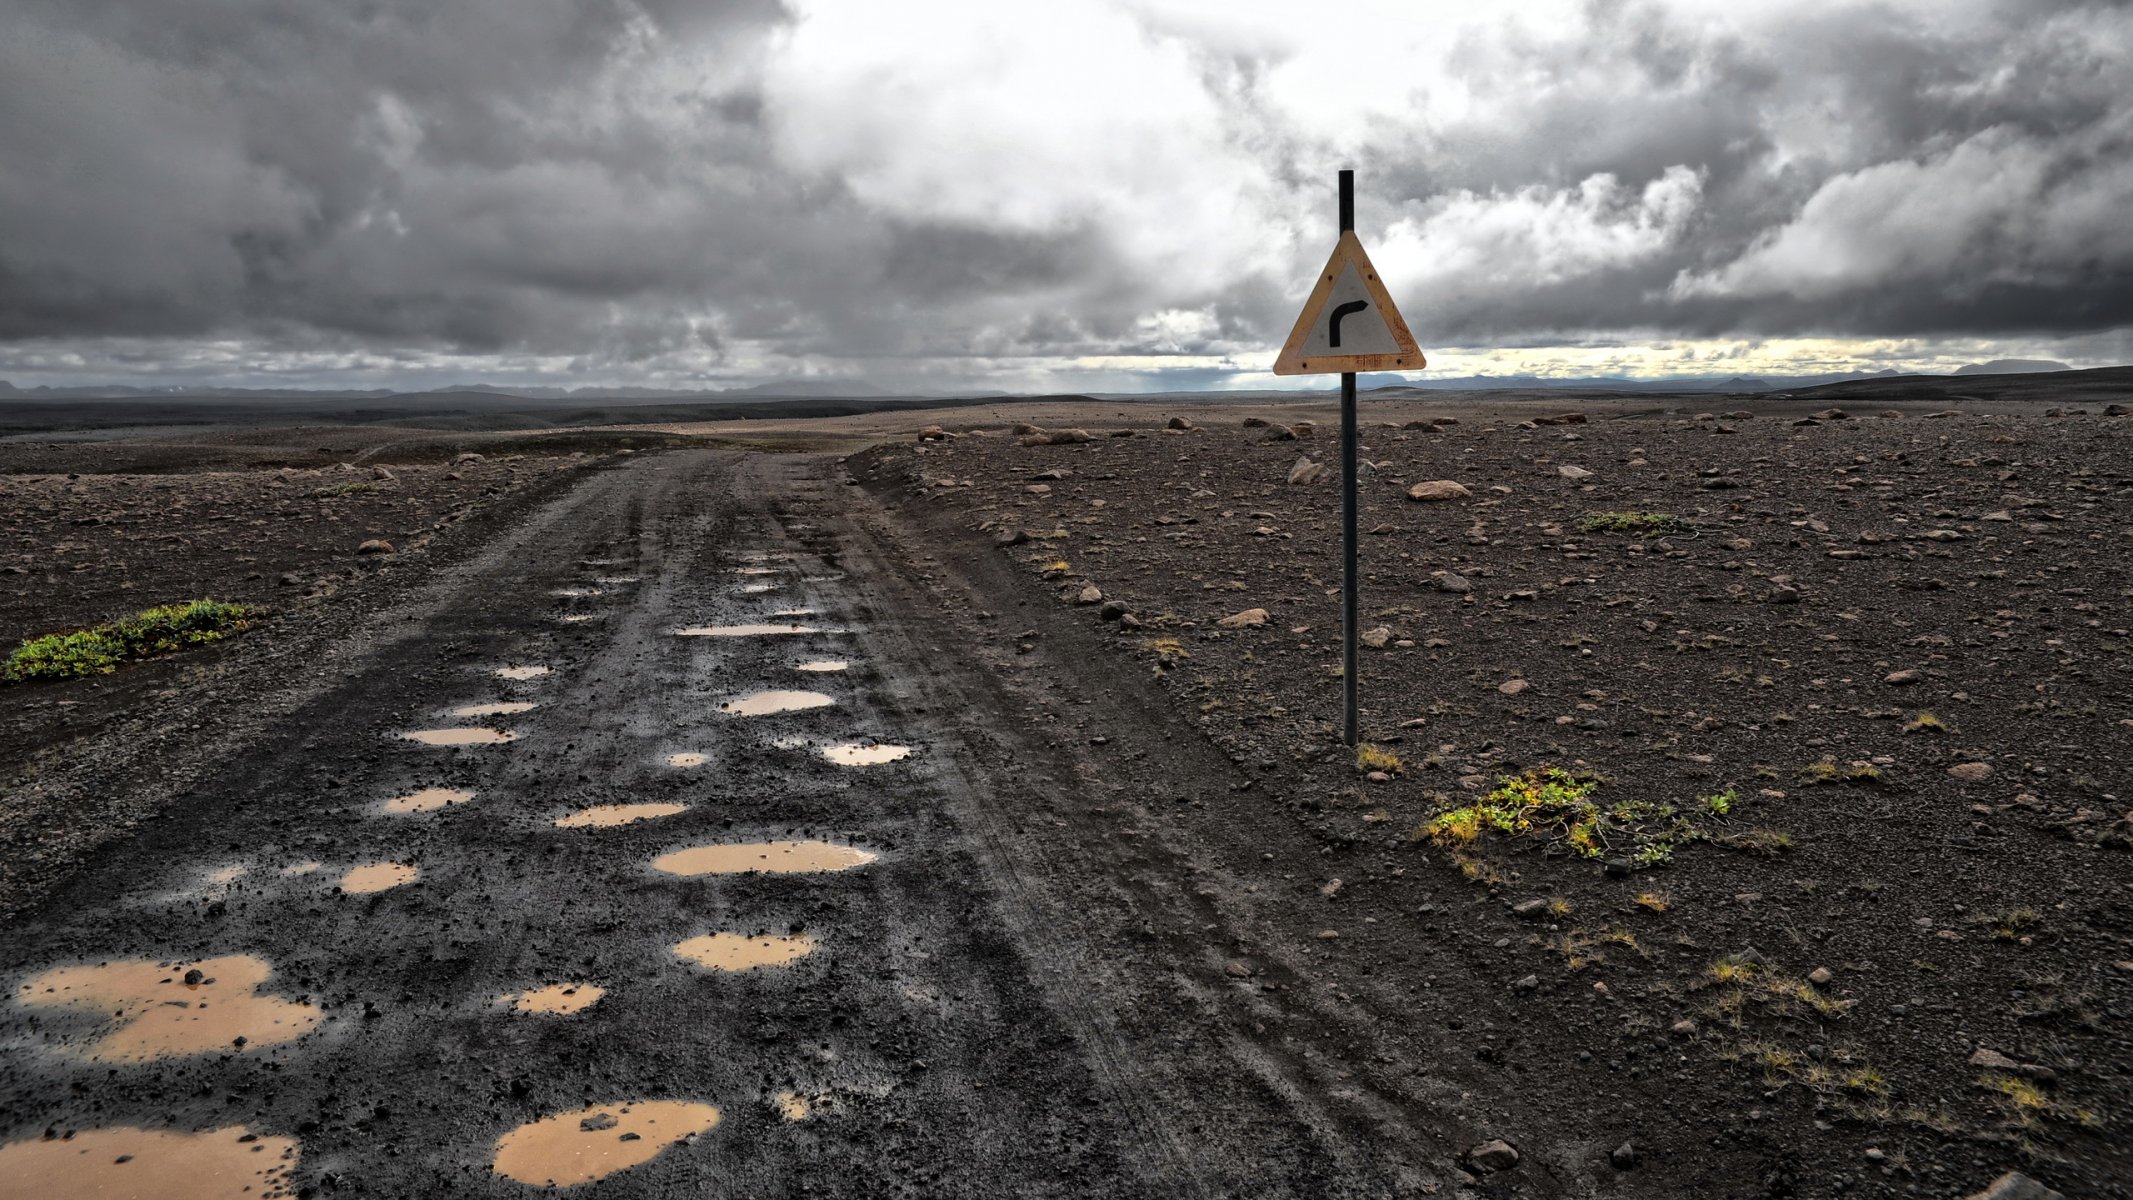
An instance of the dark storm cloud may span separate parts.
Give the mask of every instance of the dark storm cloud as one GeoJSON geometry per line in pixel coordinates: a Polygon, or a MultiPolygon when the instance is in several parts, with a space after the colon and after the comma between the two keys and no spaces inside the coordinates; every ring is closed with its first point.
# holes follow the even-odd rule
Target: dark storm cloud
{"type": "Polygon", "coordinates": [[[147,339],[179,358],[211,343],[265,370],[281,355],[491,355],[613,375],[782,371],[951,360],[1255,354],[1286,332],[1301,283],[1325,251],[1325,175],[1339,161],[1364,166],[1363,232],[1425,339],[1507,345],[1625,333],[1824,337],[2086,334],[2132,323],[2133,15],[2120,3],[1618,4],[1369,8],[1373,45],[1297,33],[1283,8],[1144,0],[1037,8],[647,0],[373,0],[8,0],[0,47],[0,338],[54,361],[117,361],[147,339]]]}

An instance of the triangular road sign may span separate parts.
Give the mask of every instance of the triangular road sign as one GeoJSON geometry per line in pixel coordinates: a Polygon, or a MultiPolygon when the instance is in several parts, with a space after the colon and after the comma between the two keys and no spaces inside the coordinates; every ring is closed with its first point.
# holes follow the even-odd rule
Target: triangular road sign
{"type": "Polygon", "coordinates": [[[1276,375],[1318,374],[1425,368],[1426,360],[1403,321],[1353,231],[1343,232],[1272,369],[1276,375]]]}

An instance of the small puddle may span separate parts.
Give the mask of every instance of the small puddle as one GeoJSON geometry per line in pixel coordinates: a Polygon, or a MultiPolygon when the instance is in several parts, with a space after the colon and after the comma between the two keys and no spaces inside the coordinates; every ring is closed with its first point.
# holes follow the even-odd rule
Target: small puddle
{"type": "Polygon", "coordinates": [[[812,1106],[809,1099],[789,1090],[781,1090],[773,1096],[772,1101],[782,1117],[788,1121],[797,1122],[807,1120],[812,1113],[812,1106]]]}
{"type": "Polygon", "coordinates": [[[467,802],[474,798],[475,793],[471,791],[438,787],[431,787],[386,801],[382,806],[383,811],[396,814],[405,813],[427,812],[467,802]]]}
{"type": "Polygon", "coordinates": [[[813,952],[817,944],[816,939],[808,934],[753,937],[737,933],[719,932],[700,936],[683,941],[672,948],[675,955],[700,967],[717,971],[738,972],[760,968],[784,966],[813,952]]]}
{"type": "Polygon", "coordinates": [[[615,827],[677,814],[687,810],[688,805],[677,803],[640,803],[590,807],[558,818],[552,823],[559,828],[582,828],[615,827]]]}
{"type": "Polygon", "coordinates": [[[708,756],[702,753],[694,752],[677,752],[665,756],[664,761],[667,766],[674,768],[692,768],[704,765],[708,760],[708,756]]]}
{"type": "Polygon", "coordinates": [[[79,1131],[70,1137],[26,1140],[0,1146],[0,1179],[5,1179],[10,1195],[39,1200],[244,1200],[293,1195],[290,1176],[298,1158],[298,1143],[292,1138],[254,1134],[242,1125],[197,1132],[118,1127],[79,1131]]]}
{"type": "Polygon", "coordinates": [[[596,614],[582,613],[575,613],[559,616],[558,620],[565,623],[578,623],[589,622],[597,619],[596,614]]]}
{"type": "Polygon", "coordinates": [[[116,1025],[79,1051],[90,1060],[129,1064],[213,1052],[236,1052],[290,1041],[312,1030],[323,1017],[318,1007],[256,992],[272,975],[272,967],[261,958],[239,954],[187,964],[132,960],[52,969],[21,985],[15,997],[24,1006],[87,1009],[101,1014],[116,1025]]]}
{"type": "Polygon", "coordinates": [[[688,876],[758,872],[775,874],[837,872],[874,862],[879,855],[853,847],[818,841],[772,841],[756,843],[723,843],[691,847],[666,853],[653,860],[654,869],[671,875],[688,876]]]}
{"type": "Polygon", "coordinates": [[[595,583],[613,586],[630,585],[640,582],[640,577],[633,575],[612,575],[595,577],[595,583]]]}
{"type": "Polygon", "coordinates": [[[733,573],[744,576],[770,576],[777,573],[776,569],[758,566],[733,568],[733,573]]]}
{"type": "Polygon", "coordinates": [[[343,873],[337,885],[345,894],[370,894],[392,889],[414,881],[420,874],[419,869],[412,865],[388,862],[379,862],[357,866],[343,873]]]}
{"type": "Polygon", "coordinates": [[[744,716],[761,716],[826,707],[834,704],[833,698],[825,694],[811,691],[771,690],[751,694],[720,704],[720,711],[729,715],[744,716]]]}
{"type": "Polygon", "coordinates": [[[814,673],[825,673],[842,672],[848,669],[849,663],[845,660],[829,660],[825,659],[806,662],[797,665],[796,670],[814,673]]]}
{"type": "Polygon", "coordinates": [[[497,1140],[493,1164],[494,1173],[524,1184],[570,1187],[597,1180],[652,1160],[669,1146],[717,1127],[721,1113],[713,1105],[679,1101],[633,1101],[556,1114],[514,1129],[497,1140]]]}
{"type": "Polygon", "coordinates": [[[768,615],[774,618],[787,618],[810,617],[819,615],[819,611],[813,608],[792,608],[774,612],[768,615]]]}
{"type": "Polygon", "coordinates": [[[508,1003],[514,1012],[522,1014],[555,1015],[575,1014],[591,1007],[605,996],[605,989],[589,983],[560,983],[504,995],[502,1002],[508,1003]]]}
{"type": "Polygon", "coordinates": [[[456,718],[473,718],[521,714],[537,707],[537,703],[528,701],[515,701],[468,705],[450,709],[448,714],[456,718]]]}
{"type": "Polygon", "coordinates": [[[479,727],[461,727],[410,731],[399,735],[404,739],[430,746],[455,747],[501,744],[516,740],[518,736],[515,731],[490,729],[479,727]]]}
{"type": "Polygon", "coordinates": [[[508,666],[496,669],[493,673],[497,676],[508,680],[525,681],[545,676],[551,673],[551,669],[545,666],[508,666]]]}
{"type": "Polygon", "coordinates": [[[551,590],[550,595],[561,598],[586,598],[595,597],[605,594],[600,589],[581,587],[567,587],[551,590]]]}
{"type": "Polygon", "coordinates": [[[864,766],[879,765],[897,761],[909,757],[913,752],[909,746],[885,744],[842,743],[821,748],[823,756],[835,763],[846,766],[864,766]]]}
{"type": "Polygon", "coordinates": [[[736,590],[742,594],[761,594],[773,590],[778,584],[763,582],[757,582],[740,585],[736,590]]]}
{"type": "Polygon", "coordinates": [[[757,623],[720,626],[701,626],[685,627],[674,631],[680,636],[741,637],[810,634],[824,632],[817,627],[798,624],[783,624],[757,623]]]}

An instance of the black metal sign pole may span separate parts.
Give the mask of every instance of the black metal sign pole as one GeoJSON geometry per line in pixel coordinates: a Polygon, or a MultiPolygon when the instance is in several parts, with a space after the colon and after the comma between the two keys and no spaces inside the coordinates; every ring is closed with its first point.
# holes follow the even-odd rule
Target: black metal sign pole
{"type": "MultiPolygon", "coordinates": [[[[1358,496],[1357,483],[1358,451],[1356,373],[1344,372],[1341,382],[1343,519],[1343,631],[1344,737],[1346,745],[1355,746],[1359,740],[1358,689],[1359,677],[1358,634],[1358,496]]],[[[1354,171],[1342,168],[1339,172],[1339,230],[1345,235],[1354,229],[1354,171]]]]}

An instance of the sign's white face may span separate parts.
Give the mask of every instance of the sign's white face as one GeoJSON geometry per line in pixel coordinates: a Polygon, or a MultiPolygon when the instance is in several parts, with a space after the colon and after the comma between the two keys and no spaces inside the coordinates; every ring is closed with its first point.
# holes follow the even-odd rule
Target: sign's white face
{"type": "Polygon", "coordinates": [[[1301,355],[1305,360],[1359,354],[1398,354],[1405,350],[1395,339],[1385,318],[1368,291],[1356,266],[1348,262],[1343,268],[1302,345],[1301,355]]]}

